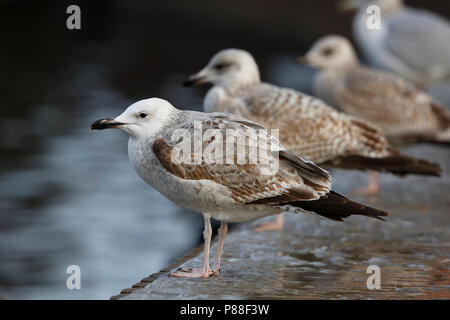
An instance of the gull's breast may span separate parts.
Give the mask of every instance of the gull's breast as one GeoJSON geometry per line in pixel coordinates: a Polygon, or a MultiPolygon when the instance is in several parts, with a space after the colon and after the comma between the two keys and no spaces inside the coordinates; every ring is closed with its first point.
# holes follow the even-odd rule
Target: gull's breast
{"type": "Polygon", "coordinates": [[[152,143],[138,143],[130,139],[128,147],[130,160],[134,168],[138,174],[144,181],[170,200],[179,205],[187,208],[191,210],[210,214],[214,219],[234,222],[238,222],[250,220],[278,212],[279,210],[265,206],[252,206],[236,202],[233,198],[229,189],[222,185],[210,180],[193,180],[180,178],[172,174],[164,168],[152,150],[152,143]]]}

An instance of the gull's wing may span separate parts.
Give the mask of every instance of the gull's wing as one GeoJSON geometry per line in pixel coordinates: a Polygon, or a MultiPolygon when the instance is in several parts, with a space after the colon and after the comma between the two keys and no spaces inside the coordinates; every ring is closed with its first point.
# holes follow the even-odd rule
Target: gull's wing
{"type": "Polygon", "coordinates": [[[279,128],[279,136],[284,145],[290,150],[301,156],[318,163],[330,161],[343,157],[353,156],[374,157],[383,157],[391,154],[391,150],[382,132],[377,128],[362,120],[338,112],[320,100],[294,90],[274,86],[266,84],[250,87],[240,93],[241,99],[246,105],[251,120],[258,122],[269,128],[279,128]]]}
{"type": "MultiPolygon", "coordinates": [[[[168,136],[156,140],[153,145],[153,151],[165,169],[181,179],[198,180],[209,180],[222,185],[229,189],[235,201],[239,203],[249,203],[270,198],[277,198],[279,202],[314,200],[328,194],[331,187],[331,179],[328,173],[313,163],[304,160],[284,149],[275,138],[268,136],[267,140],[275,144],[266,148],[266,141],[259,142],[258,146],[265,158],[261,163],[250,163],[248,148],[246,149],[244,162],[238,161],[236,153],[231,164],[226,163],[226,154],[216,156],[214,163],[208,163],[203,157],[199,163],[178,162],[174,161],[174,148],[178,147],[168,136]],[[271,166],[278,160],[278,170],[270,175],[271,166]],[[279,158],[273,149],[279,150],[279,158]]],[[[205,138],[202,144],[204,150],[213,150],[213,143],[217,146],[222,145],[225,151],[227,142],[232,144],[232,150],[237,150],[245,144],[237,139],[227,139],[227,129],[239,130],[256,144],[252,129],[262,129],[259,125],[236,116],[216,113],[209,114],[191,113],[194,117],[181,123],[176,129],[184,129],[194,137],[195,127],[194,123],[201,124],[204,133],[211,129],[222,135],[224,141],[219,141],[218,135],[213,139],[205,138]]],[[[192,148],[191,160],[195,157],[195,148],[192,148]]],[[[264,140],[264,135],[257,137],[264,140]]]]}
{"type": "Polygon", "coordinates": [[[400,78],[389,73],[362,68],[354,68],[343,76],[335,93],[335,98],[341,108],[346,112],[377,124],[389,135],[415,134],[428,133],[443,129],[449,124],[445,124],[448,112],[429,97],[426,93],[400,78]]]}
{"type": "Polygon", "coordinates": [[[450,76],[450,23],[441,17],[425,10],[405,9],[391,18],[393,19],[386,18],[386,26],[388,31],[388,35],[385,39],[385,46],[390,52],[413,69],[426,76],[433,79],[443,79],[450,76]]]}
{"type": "MultiPolygon", "coordinates": [[[[341,221],[351,215],[362,215],[383,220],[381,216],[388,216],[387,212],[356,203],[330,190],[331,186],[331,178],[327,172],[311,162],[303,160],[291,152],[285,150],[279,144],[279,170],[270,175],[262,174],[264,165],[256,164],[211,164],[201,161],[197,164],[179,163],[174,163],[172,156],[176,145],[167,137],[154,140],[152,148],[154,153],[165,169],[180,179],[199,180],[208,180],[220,184],[228,189],[236,203],[251,205],[266,205],[293,212],[311,212],[336,221],[341,221]]],[[[198,117],[182,122],[177,128],[189,129],[193,134],[195,121],[200,121],[204,130],[215,129],[222,133],[229,129],[241,129],[246,133],[253,128],[262,128],[257,124],[235,116],[223,114],[211,114],[207,116],[196,113],[198,117]]],[[[202,143],[206,148],[213,142],[207,139],[202,143]]],[[[238,149],[239,143],[234,139],[233,147],[238,149]]],[[[266,150],[272,159],[276,160],[273,153],[266,150]]],[[[276,139],[269,137],[268,139],[277,143],[276,139]]]]}
{"type": "Polygon", "coordinates": [[[352,116],[340,113],[328,106],[320,100],[290,89],[281,88],[270,85],[261,85],[251,90],[246,91],[247,96],[243,100],[252,120],[259,122],[270,128],[280,128],[280,139],[288,149],[299,155],[322,165],[352,169],[382,171],[400,174],[440,175],[442,168],[437,164],[405,156],[390,146],[381,130],[365,121],[352,116]]]}

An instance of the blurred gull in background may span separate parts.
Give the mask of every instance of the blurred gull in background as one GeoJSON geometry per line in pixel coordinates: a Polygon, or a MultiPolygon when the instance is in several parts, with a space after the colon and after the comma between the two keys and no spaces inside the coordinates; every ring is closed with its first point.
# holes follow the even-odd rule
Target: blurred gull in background
{"type": "MultiPolygon", "coordinates": [[[[115,119],[101,119],[92,124],[91,129],[119,128],[130,134],[128,146],[130,160],[140,177],[166,197],[179,205],[203,213],[205,223],[203,267],[198,269],[180,269],[170,274],[175,277],[204,278],[219,274],[221,253],[227,231],[227,222],[244,222],[286,211],[294,213],[314,213],[336,221],[341,221],[351,215],[362,215],[382,220],[389,213],[353,202],[331,190],[331,176],[324,170],[309,161],[304,160],[288,151],[272,135],[255,135],[252,139],[251,131],[264,128],[241,117],[222,113],[206,113],[178,110],[165,100],[154,98],[135,102],[115,119]],[[202,133],[214,130],[225,137],[229,130],[238,131],[260,148],[264,148],[263,153],[268,161],[249,162],[249,152],[244,152],[245,164],[223,162],[225,154],[215,151],[212,164],[205,160],[202,152],[201,162],[177,161],[174,157],[178,142],[173,135],[182,130],[195,138],[194,130],[200,122],[201,128],[200,137],[205,151],[217,146],[219,139],[214,136],[206,142],[202,133]],[[209,257],[212,232],[210,218],[222,221],[214,267],[209,268],[209,257]],[[273,163],[278,163],[274,172],[273,163]]],[[[232,142],[237,151],[243,143],[233,137],[232,142]]],[[[192,159],[197,151],[189,149],[188,156],[192,159]]],[[[219,147],[229,143],[221,138],[219,147]]]]}
{"type": "Polygon", "coordinates": [[[377,0],[373,1],[361,0],[344,0],[339,3],[339,9],[356,9],[357,12],[353,20],[353,34],[366,59],[374,67],[392,71],[407,79],[423,85],[438,81],[450,79],[450,24],[445,18],[426,10],[411,8],[404,5],[403,0],[377,0]],[[369,29],[367,25],[368,18],[371,13],[367,8],[371,5],[376,5],[380,7],[381,29],[369,29]]]}
{"type": "Polygon", "coordinates": [[[450,145],[450,112],[427,94],[412,84],[395,75],[386,72],[363,67],[359,63],[351,43],[346,38],[335,35],[330,35],[319,40],[314,44],[305,57],[306,62],[320,69],[315,81],[315,90],[317,95],[345,112],[366,120],[380,127],[391,141],[397,144],[402,144],[418,142],[426,142],[450,145]]]}
{"type": "MultiPolygon", "coordinates": [[[[228,49],[218,52],[202,70],[188,78],[184,85],[198,84],[208,82],[214,84],[205,97],[204,108],[206,112],[221,112],[236,113],[260,124],[269,129],[279,129],[280,140],[287,148],[301,157],[321,165],[349,169],[384,171],[399,174],[411,174],[440,175],[440,165],[402,155],[388,144],[382,132],[366,121],[341,113],[330,107],[320,100],[298,91],[261,82],[257,64],[249,52],[238,49],[228,49]]],[[[281,214],[274,223],[264,224],[257,228],[256,231],[271,230],[280,230],[284,226],[281,214]]],[[[358,190],[359,193],[378,192],[378,184],[358,190]]]]}

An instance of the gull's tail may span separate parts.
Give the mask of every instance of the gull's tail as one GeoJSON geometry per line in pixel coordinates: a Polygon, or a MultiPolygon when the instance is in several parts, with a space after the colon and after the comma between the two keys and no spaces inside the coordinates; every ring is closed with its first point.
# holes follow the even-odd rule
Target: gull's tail
{"type": "Polygon", "coordinates": [[[394,174],[403,175],[412,174],[434,176],[440,177],[442,173],[442,167],[437,163],[432,162],[407,156],[399,153],[392,154],[394,155],[381,158],[375,158],[360,156],[353,156],[343,157],[333,160],[330,164],[336,167],[349,169],[370,170],[382,172],[389,172],[394,174]]]}
{"type": "Polygon", "coordinates": [[[340,221],[352,215],[361,215],[382,220],[384,221],[383,216],[388,216],[389,214],[384,211],[366,206],[353,201],[331,190],[330,193],[317,200],[309,201],[298,201],[285,203],[280,207],[284,210],[289,211],[299,211],[296,209],[299,209],[317,214],[332,220],[340,221]]]}

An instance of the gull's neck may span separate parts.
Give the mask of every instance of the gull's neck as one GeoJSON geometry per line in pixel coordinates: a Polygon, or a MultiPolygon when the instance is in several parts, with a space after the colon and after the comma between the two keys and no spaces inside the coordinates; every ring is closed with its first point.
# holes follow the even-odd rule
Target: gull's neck
{"type": "Polygon", "coordinates": [[[358,60],[355,56],[351,58],[350,58],[344,62],[339,64],[326,67],[323,68],[322,71],[344,72],[352,69],[355,68],[359,67],[359,65],[360,65],[358,60]]]}
{"type": "Polygon", "coordinates": [[[228,81],[221,83],[216,84],[215,87],[221,88],[222,89],[229,94],[231,94],[243,88],[255,85],[261,83],[260,79],[258,74],[257,78],[256,76],[248,79],[239,79],[239,81],[228,81]],[[244,80],[246,81],[241,81],[244,80]]]}
{"type": "Polygon", "coordinates": [[[239,89],[261,83],[259,69],[255,62],[252,61],[247,63],[247,65],[241,67],[240,72],[228,74],[214,84],[214,85],[219,87],[226,91],[226,92],[230,93],[234,92],[239,89]]]}

